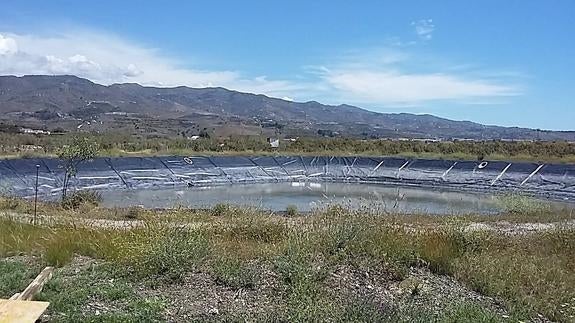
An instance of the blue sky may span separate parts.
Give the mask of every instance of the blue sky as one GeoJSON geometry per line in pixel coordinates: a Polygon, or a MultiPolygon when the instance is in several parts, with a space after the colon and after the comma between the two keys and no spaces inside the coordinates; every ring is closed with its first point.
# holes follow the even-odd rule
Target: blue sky
{"type": "Polygon", "coordinates": [[[49,1],[3,0],[0,6],[0,74],[76,74],[99,83],[134,82],[157,86],[219,86],[299,101],[314,100],[331,104],[347,103],[382,112],[428,113],[443,117],[491,124],[575,131],[575,40],[575,1],[566,0],[448,1],[184,1],[49,1]]]}

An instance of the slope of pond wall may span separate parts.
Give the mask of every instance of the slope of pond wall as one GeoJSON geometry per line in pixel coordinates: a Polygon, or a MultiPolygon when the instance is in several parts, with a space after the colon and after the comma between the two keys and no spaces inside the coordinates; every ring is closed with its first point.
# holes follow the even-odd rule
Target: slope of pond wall
{"type": "MultiPolygon", "coordinates": [[[[326,181],[379,183],[385,185],[397,185],[485,192],[508,191],[518,191],[558,199],[575,201],[575,165],[526,163],[515,163],[499,161],[459,161],[416,159],[389,157],[322,157],[272,156],[252,157],[224,156],[195,156],[189,157],[166,156],[152,157],[98,158],[80,165],[77,176],[71,182],[73,189],[145,189],[174,186],[204,186],[235,183],[262,183],[284,181],[326,181]]],[[[39,195],[44,196],[56,195],[61,190],[63,175],[62,162],[56,159],[43,158],[39,159],[22,159],[0,160],[0,191],[20,196],[33,196],[38,164],[39,195]]]]}

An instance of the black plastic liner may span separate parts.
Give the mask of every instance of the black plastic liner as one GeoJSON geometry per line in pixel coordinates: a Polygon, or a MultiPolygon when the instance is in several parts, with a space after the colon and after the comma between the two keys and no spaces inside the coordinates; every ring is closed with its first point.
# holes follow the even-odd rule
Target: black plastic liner
{"type": "MultiPolygon", "coordinates": [[[[260,183],[286,181],[329,181],[379,184],[487,192],[516,191],[557,199],[575,201],[575,165],[501,162],[503,161],[458,161],[415,159],[391,157],[327,157],[267,156],[251,157],[229,156],[193,156],[189,157],[173,156],[152,157],[98,158],[80,165],[76,177],[71,180],[72,189],[108,190],[113,189],[144,189],[175,186],[205,186],[235,183],[260,183]]],[[[24,197],[33,195],[38,164],[39,195],[44,196],[53,196],[61,192],[63,175],[62,162],[56,159],[36,159],[0,160],[0,190],[10,194],[24,197]]]]}

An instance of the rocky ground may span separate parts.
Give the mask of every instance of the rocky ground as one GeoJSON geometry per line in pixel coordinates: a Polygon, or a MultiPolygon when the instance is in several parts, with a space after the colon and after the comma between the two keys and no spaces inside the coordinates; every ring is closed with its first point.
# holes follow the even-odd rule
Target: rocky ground
{"type": "MultiPolygon", "coordinates": [[[[159,321],[179,322],[202,321],[290,321],[286,303],[285,290],[277,274],[261,267],[255,285],[244,287],[226,286],[208,273],[198,272],[187,274],[181,282],[172,284],[150,281],[135,281],[122,277],[118,277],[104,269],[105,263],[86,257],[76,256],[70,264],[56,270],[53,279],[39,298],[54,302],[41,322],[62,321],[73,321],[80,318],[87,321],[106,321],[125,317],[126,311],[137,310],[159,321]],[[157,303],[157,308],[141,304],[157,303]],[[133,308],[135,303],[142,303],[133,308]]],[[[373,319],[384,318],[395,318],[405,322],[426,319],[465,319],[465,313],[445,315],[456,310],[458,306],[470,307],[482,313],[490,322],[510,321],[510,315],[499,301],[470,290],[448,276],[434,274],[425,268],[411,268],[405,277],[399,279],[387,273],[362,271],[349,266],[340,266],[326,277],[324,285],[332,302],[343,304],[346,298],[353,298],[365,307],[368,303],[377,314],[373,319]]],[[[0,260],[4,262],[23,264],[31,271],[38,270],[38,259],[33,257],[17,256],[0,260]]],[[[532,322],[548,322],[543,317],[532,322]]],[[[357,307],[361,311],[367,308],[357,307]]]]}

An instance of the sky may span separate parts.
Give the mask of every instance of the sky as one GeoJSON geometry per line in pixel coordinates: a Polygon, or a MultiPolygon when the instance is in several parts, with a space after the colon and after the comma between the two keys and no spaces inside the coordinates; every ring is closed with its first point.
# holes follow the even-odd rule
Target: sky
{"type": "Polygon", "coordinates": [[[575,0],[394,1],[295,0],[285,1],[254,0],[186,1],[125,1],[3,0],[0,4],[0,75],[51,74],[73,74],[101,84],[132,82],[153,86],[221,87],[297,101],[316,101],[328,104],[351,104],[378,112],[431,114],[457,120],[468,120],[488,124],[575,131],[575,0]]]}

